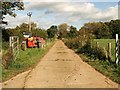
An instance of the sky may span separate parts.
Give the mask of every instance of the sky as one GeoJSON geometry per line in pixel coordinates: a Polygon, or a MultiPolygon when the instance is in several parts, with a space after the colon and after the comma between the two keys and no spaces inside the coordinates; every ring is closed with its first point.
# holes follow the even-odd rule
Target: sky
{"type": "Polygon", "coordinates": [[[24,22],[27,23],[28,23],[28,18],[27,14],[28,12],[32,12],[32,16],[31,20],[36,23],[38,28],[42,28],[47,29],[51,26],[54,25],[58,25],[63,23],[67,23],[68,25],[72,25],[76,27],[79,29],[85,24],[83,23],[92,22],[97,22],[101,21],[105,22],[107,21],[114,20],[118,19],[118,0],[43,0],[23,0],[24,4],[25,10],[20,11],[16,11],[14,12],[18,15],[15,18],[8,15],[6,16],[5,20],[7,20],[9,24],[5,26],[7,27],[5,28],[13,28],[20,24],[24,22]]]}

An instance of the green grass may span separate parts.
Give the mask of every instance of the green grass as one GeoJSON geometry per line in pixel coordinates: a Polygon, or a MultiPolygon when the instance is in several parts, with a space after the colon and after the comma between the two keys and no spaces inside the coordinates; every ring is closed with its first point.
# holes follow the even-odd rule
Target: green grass
{"type": "Polygon", "coordinates": [[[94,39],[93,42],[94,45],[96,41],[97,43],[98,41],[99,46],[101,47],[105,47],[106,50],[108,50],[108,43],[111,43],[112,44],[111,51],[112,57],[111,55],[111,60],[114,61],[115,61],[115,39],[94,39]]]}
{"type": "Polygon", "coordinates": [[[113,81],[119,83],[120,85],[120,78],[119,77],[120,73],[119,68],[120,70],[120,66],[116,66],[116,64],[114,63],[109,63],[108,61],[98,60],[90,60],[88,59],[89,57],[85,55],[81,54],[80,53],[80,57],[81,57],[83,61],[87,62],[89,64],[98,71],[113,81]]]}
{"type": "Polygon", "coordinates": [[[52,43],[51,41],[47,47],[43,49],[37,48],[30,48],[25,51],[22,51],[20,48],[19,53],[16,59],[16,60],[9,65],[8,69],[4,69],[3,67],[2,72],[2,80],[5,81],[18,74],[22,72],[30,69],[34,67],[40,60],[48,51],[52,46],[53,46],[54,42],[53,40],[52,43]]]}

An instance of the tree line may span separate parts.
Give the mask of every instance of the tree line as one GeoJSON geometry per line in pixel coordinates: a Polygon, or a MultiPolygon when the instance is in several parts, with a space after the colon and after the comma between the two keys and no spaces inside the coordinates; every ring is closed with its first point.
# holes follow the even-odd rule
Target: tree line
{"type": "MultiPolygon", "coordinates": [[[[119,38],[120,36],[120,20],[112,20],[109,22],[89,22],[84,24],[84,26],[82,26],[78,31],[76,27],[71,25],[70,27],[67,23],[65,23],[61,24],[57,26],[58,25],[53,25],[49,28],[47,30],[39,28],[37,28],[37,24],[33,22],[31,24],[31,31],[33,35],[37,34],[41,37],[45,39],[48,38],[53,38],[57,36],[59,39],[66,38],[70,38],[79,37],[87,39],[93,38],[91,39],[111,39],[115,38],[115,34],[119,34],[119,38]]],[[[27,23],[23,23],[19,25],[14,28],[9,28],[5,30],[2,30],[3,41],[7,41],[9,40],[9,36],[16,36],[16,35],[20,37],[22,40],[23,36],[23,32],[29,32],[28,27],[29,25],[27,23]]]]}
{"type": "Polygon", "coordinates": [[[85,23],[78,31],[76,27],[71,25],[70,27],[67,23],[64,23],[57,26],[52,26],[47,30],[48,34],[48,37],[52,38],[53,37],[56,35],[58,35],[58,38],[70,38],[79,37],[89,39],[111,39],[115,38],[115,35],[118,34],[119,34],[119,38],[120,36],[120,20],[112,20],[109,22],[91,22],[85,23]]]}

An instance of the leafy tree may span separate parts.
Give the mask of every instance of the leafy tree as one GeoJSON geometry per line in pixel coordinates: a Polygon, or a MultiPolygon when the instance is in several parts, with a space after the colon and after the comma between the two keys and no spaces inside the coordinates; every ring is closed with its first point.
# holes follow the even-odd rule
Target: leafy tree
{"type": "Polygon", "coordinates": [[[109,22],[105,22],[105,23],[109,28],[112,32],[112,37],[115,38],[116,34],[119,34],[119,38],[120,36],[120,20],[112,20],[109,22]]]}
{"type": "Polygon", "coordinates": [[[54,38],[58,31],[57,26],[52,25],[49,29],[47,29],[48,38],[54,38]]]}
{"type": "Polygon", "coordinates": [[[37,26],[37,24],[33,22],[31,22],[31,30],[35,30],[37,26]]]}
{"type": "Polygon", "coordinates": [[[99,30],[96,30],[95,34],[97,39],[106,38],[104,39],[111,38],[112,38],[111,32],[107,25],[103,23],[101,23],[101,26],[97,29],[99,30]]]}
{"type": "Polygon", "coordinates": [[[20,10],[24,10],[24,3],[19,0],[17,1],[19,2],[13,2],[15,1],[9,2],[1,2],[2,6],[2,10],[3,8],[2,13],[3,15],[7,15],[8,14],[15,17],[16,15],[14,12],[14,10],[17,10],[15,9],[20,10]]]}
{"type": "Polygon", "coordinates": [[[111,38],[111,32],[108,26],[102,22],[94,22],[90,23],[85,23],[85,24],[80,30],[80,34],[81,32],[85,34],[82,34],[87,37],[96,38],[100,39],[101,38],[111,38]]]}
{"type": "Polygon", "coordinates": [[[13,11],[18,10],[24,10],[24,3],[20,0],[18,0],[18,2],[13,1],[9,2],[0,1],[0,5],[2,6],[2,15],[3,15],[1,19],[1,22],[0,23],[3,24],[7,24],[7,22],[2,20],[5,18],[4,15],[8,15],[7,14],[11,16],[16,17],[16,13],[13,11]]]}
{"type": "Polygon", "coordinates": [[[71,39],[72,38],[79,36],[79,32],[78,32],[76,27],[72,26],[70,26],[70,32],[69,30],[68,35],[71,39]]]}
{"type": "Polygon", "coordinates": [[[38,36],[42,38],[47,39],[48,35],[47,36],[47,31],[43,29],[41,29],[37,28],[33,30],[32,33],[33,36],[37,35],[38,36]]]}
{"type": "Polygon", "coordinates": [[[63,38],[67,37],[68,30],[67,32],[67,30],[69,26],[65,23],[61,24],[58,26],[59,30],[59,38],[63,38]]]}

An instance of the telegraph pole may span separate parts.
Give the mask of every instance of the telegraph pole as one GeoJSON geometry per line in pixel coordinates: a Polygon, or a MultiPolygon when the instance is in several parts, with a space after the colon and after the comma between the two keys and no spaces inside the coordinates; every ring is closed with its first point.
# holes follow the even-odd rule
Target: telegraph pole
{"type": "Polygon", "coordinates": [[[32,12],[28,12],[27,14],[29,18],[29,32],[31,32],[31,20],[32,12]]]}

